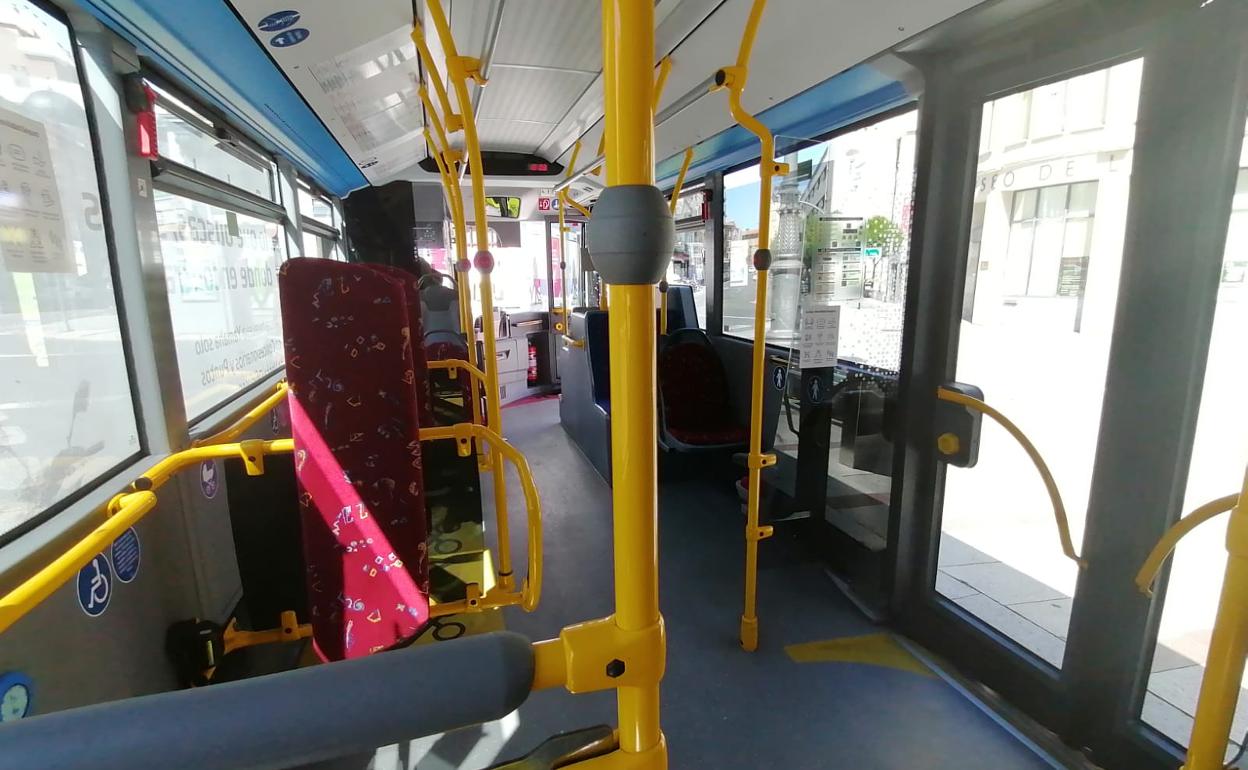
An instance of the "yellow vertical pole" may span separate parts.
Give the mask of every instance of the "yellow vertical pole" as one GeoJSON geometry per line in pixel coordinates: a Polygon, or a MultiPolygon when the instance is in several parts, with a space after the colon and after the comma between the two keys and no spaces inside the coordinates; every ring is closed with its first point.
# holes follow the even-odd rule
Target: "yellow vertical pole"
{"type": "MultiPolygon", "coordinates": [[[[619,264],[606,268],[612,308],[609,329],[611,365],[614,538],[615,623],[621,630],[636,632],[661,622],[658,600],[655,302],[653,280],[645,283],[618,282],[619,264]]],[[[617,187],[654,185],[653,129],[654,5],[651,0],[602,0],[604,56],[606,191],[598,206],[617,187]]],[[[619,738],[621,751],[627,754],[660,751],[663,742],[659,722],[659,689],[657,683],[618,688],[619,738]]],[[[597,210],[591,225],[591,240],[600,216],[597,210]]]]}
{"type": "MultiPolygon", "coordinates": [[[[426,140],[435,151],[433,155],[438,166],[448,204],[455,233],[456,245],[456,284],[459,320],[467,345],[468,363],[477,366],[477,354],[472,323],[471,299],[469,281],[469,272],[471,265],[466,255],[466,226],[461,192],[453,164],[449,161],[450,146],[445,132],[429,98],[427,91],[423,85],[418,90],[428,115],[428,121],[433,126],[441,144],[441,151],[433,141],[429,129],[425,129],[426,140]]],[[[471,415],[474,424],[482,424],[479,385],[476,378],[470,378],[471,415]]]]}
{"type": "MultiPolygon", "coordinates": [[[[480,283],[484,347],[483,369],[486,375],[488,391],[486,401],[488,426],[501,435],[503,431],[499,398],[496,333],[494,326],[491,275],[495,262],[489,248],[481,151],[473,110],[467,87],[467,78],[480,79],[480,61],[459,55],[440,1],[427,0],[429,15],[438,34],[445,56],[448,72],[460,111],[472,189],[477,250],[473,262],[482,277],[480,283]]],[[[498,529],[497,538],[499,551],[498,586],[503,591],[514,591],[515,584],[511,561],[504,464],[499,449],[492,447],[490,456],[493,475],[494,498],[498,529]]]]}
{"type": "Polygon", "coordinates": [[[1248,471],[1246,471],[1239,499],[1230,514],[1226,538],[1228,558],[1218,609],[1212,633],[1184,770],[1219,770],[1223,768],[1248,653],[1248,471]]]}
{"type": "Polygon", "coordinates": [[[755,651],[758,643],[757,584],[758,542],[772,535],[772,527],[759,525],[761,469],[775,463],[775,455],[762,453],[762,401],[766,327],[765,320],[769,269],[771,258],[769,247],[772,177],[787,172],[787,168],[774,160],[774,141],[770,131],[741,105],[741,96],[746,84],[751,51],[767,0],[754,0],[742,39],[735,66],[721,69],[716,76],[717,85],[728,89],[729,107],[735,120],[760,139],[760,189],[758,246],[753,259],[757,274],[752,365],[750,437],[747,459],[748,483],[744,593],[744,606],[740,624],[740,640],[744,650],[755,651]]]}
{"type": "MultiPolygon", "coordinates": [[[[559,207],[560,259],[563,317],[564,328],[562,332],[570,335],[570,308],[568,304],[567,284],[566,243],[566,234],[568,230],[565,221],[565,213],[567,205],[567,190],[561,190],[558,195],[559,207]]],[[[581,146],[580,140],[574,144],[570,158],[565,178],[570,178],[574,170],[581,146]]]]}

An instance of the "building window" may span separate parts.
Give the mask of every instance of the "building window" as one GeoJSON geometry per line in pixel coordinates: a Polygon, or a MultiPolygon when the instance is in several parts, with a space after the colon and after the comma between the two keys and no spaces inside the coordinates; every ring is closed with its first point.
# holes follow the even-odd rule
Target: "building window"
{"type": "Polygon", "coordinates": [[[18,533],[141,451],[111,268],[91,133],[69,28],[60,20],[27,1],[0,2],[0,118],[0,280],[0,462],[0,539],[18,533]]]}
{"type": "Polygon", "coordinates": [[[1089,262],[1097,186],[1097,182],[1083,182],[1020,191],[1013,194],[1011,219],[1005,269],[1005,295],[1010,296],[1051,297],[1077,297],[1082,295],[1089,262]]]}
{"type": "MultiPolygon", "coordinates": [[[[917,112],[908,111],[784,155],[781,159],[790,165],[791,175],[773,180],[770,245],[773,257],[764,323],[768,343],[788,346],[797,338],[804,308],[841,306],[837,358],[896,371],[900,361],[912,209],[917,112]]],[[[722,301],[724,334],[753,338],[756,274],[751,261],[757,244],[759,180],[757,164],[724,176],[724,255],[722,301]]]]}
{"type": "Polygon", "coordinates": [[[273,222],[158,190],[154,197],[180,375],[188,420],[195,420],[282,366],[284,360],[276,273],[284,257],[282,227],[273,222]]]}

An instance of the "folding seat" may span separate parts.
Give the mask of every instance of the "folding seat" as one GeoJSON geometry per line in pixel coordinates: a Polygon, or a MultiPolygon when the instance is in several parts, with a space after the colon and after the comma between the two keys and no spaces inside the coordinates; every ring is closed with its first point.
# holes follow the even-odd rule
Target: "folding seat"
{"type": "Polygon", "coordinates": [[[283,265],[279,276],[307,591],[314,646],[324,660],[354,658],[392,647],[415,636],[428,620],[427,524],[419,433],[421,376],[416,362],[419,340],[412,339],[413,327],[406,279],[375,267],[316,259],[293,259],[283,265]]]}

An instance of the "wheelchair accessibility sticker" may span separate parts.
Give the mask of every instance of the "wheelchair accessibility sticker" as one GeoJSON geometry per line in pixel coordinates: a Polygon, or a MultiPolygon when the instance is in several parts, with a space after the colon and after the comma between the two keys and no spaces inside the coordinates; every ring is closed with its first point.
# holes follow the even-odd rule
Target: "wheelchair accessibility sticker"
{"type": "Polygon", "coordinates": [[[205,498],[210,499],[215,497],[219,488],[219,478],[217,466],[214,460],[206,460],[201,463],[200,470],[200,481],[201,491],[205,498]]]}
{"type": "Polygon", "coordinates": [[[81,608],[89,617],[98,617],[106,611],[110,603],[113,586],[113,573],[107,557],[102,553],[94,557],[91,562],[81,569],[77,577],[77,596],[81,608]]]}

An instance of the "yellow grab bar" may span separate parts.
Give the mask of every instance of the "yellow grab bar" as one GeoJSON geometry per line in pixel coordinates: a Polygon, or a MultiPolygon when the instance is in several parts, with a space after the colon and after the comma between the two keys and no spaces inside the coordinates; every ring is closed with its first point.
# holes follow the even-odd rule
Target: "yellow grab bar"
{"type": "Polygon", "coordinates": [[[758,642],[758,623],[756,609],[758,542],[773,535],[772,526],[759,526],[761,469],[776,464],[775,454],[762,454],[762,403],[765,347],[765,310],[767,302],[772,177],[788,173],[787,165],[775,162],[773,137],[768,128],[741,106],[741,95],[747,82],[752,46],[767,0],[754,0],[743,34],[735,66],[722,68],[716,74],[716,87],[728,89],[728,102],[732,117],[760,140],[760,187],[758,245],[755,253],[756,283],[754,334],[752,353],[750,437],[747,459],[748,475],[744,606],[740,626],[740,642],[745,651],[756,651],[758,642]]]}
{"type": "MultiPolygon", "coordinates": [[[[470,289],[467,278],[470,266],[466,253],[466,226],[461,191],[455,174],[449,164],[453,162],[451,146],[429,98],[427,90],[422,84],[418,90],[420,97],[441,144],[441,149],[433,142],[426,127],[425,131],[426,141],[436,150],[433,154],[439,171],[455,231],[457,256],[455,268],[460,277],[456,282],[459,319],[468,351],[468,361],[474,365],[478,362],[472,319],[470,289]]],[[[471,386],[473,423],[482,424],[480,397],[477,380],[473,380],[471,386]]],[[[431,63],[429,69],[432,77],[440,77],[431,63]]]]}
{"type": "Polygon", "coordinates": [[[288,385],[284,379],[275,384],[271,393],[263,397],[252,406],[233,423],[229,426],[216,433],[204,438],[194,440],[190,446],[196,447],[235,441],[259,421],[265,414],[273,409],[285,399],[288,391],[288,385]]]}
{"type": "MultiPolygon", "coordinates": [[[[467,82],[470,78],[479,85],[485,83],[480,74],[481,61],[472,57],[460,57],[440,0],[428,0],[426,6],[442,46],[449,76],[459,108],[473,195],[475,232],[478,251],[474,259],[480,278],[484,355],[482,363],[488,382],[486,403],[488,424],[494,430],[501,431],[502,425],[499,397],[496,333],[494,326],[494,306],[491,277],[494,259],[489,251],[488,224],[485,208],[485,191],[481,151],[472,105],[468,95],[467,82]]],[[[510,558],[510,543],[505,474],[495,445],[491,458],[495,506],[498,530],[500,586],[508,591],[514,587],[510,558]]],[[[423,39],[423,32],[417,22],[415,29],[423,39]]]]}
{"type": "Polygon", "coordinates": [[[592,215],[590,209],[571,198],[565,189],[561,194],[566,203],[579,212],[586,218],[591,218],[592,215]]]}
{"type": "MultiPolygon", "coordinates": [[[[542,537],[540,497],[525,457],[499,434],[488,427],[467,423],[450,426],[420,429],[419,436],[421,440],[454,440],[458,442],[461,456],[468,456],[471,452],[472,440],[485,441],[496,452],[516,467],[526,505],[528,538],[527,559],[528,573],[518,593],[500,583],[486,595],[478,598],[470,597],[462,601],[436,605],[430,610],[437,616],[518,604],[528,611],[535,610],[540,598],[542,578],[542,537]]],[[[504,562],[500,552],[500,565],[504,562]]]]}
{"type": "Polygon", "coordinates": [[[693,157],[694,151],[692,146],[686,149],[680,170],[674,185],[669,204],[671,213],[674,215],[686,175],[693,157]]]}
{"type": "Polygon", "coordinates": [[[429,360],[426,367],[430,370],[449,370],[452,378],[456,378],[458,369],[462,369],[469,373],[476,381],[485,382],[486,376],[480,369],[466,361],[458,359],[429,360]]]}
{"type": "Polygon", "coordinates": [[[1067,513],[1058,488],[1051,472],[1039,452],[1025,434],[1011,421],[1000,412],[979,399],[940,386],[937,390],[938,399],[958,404],[990,417],[1005,429],[1020,445],[1029,457],[1039,473],[1050,498],[1053,509],[1063,553],[1082,569],[1087,565],[1080,557],[1076,551],[1071,537],[1067,513]]]}
{"type": "Polygon", "coordinates": [[[583,339],[576,339],[567,334],[562,334],[561,337],[562,341],[568,346],[576,348],[583,348],[587,345],[583,339]]]}
{"type": "Polygon", "coordinates": [[[104,509],[105,520],[62,554],[0,599],[0,633],[6,630],[73,577],[123,533],[156,507],[157,499],[155,491],[180,470],[208,459],[242,457],[250,476],[263,473],[263,456],[269,454],[288,453],[293,450],[293,442],[290,438],[268,441],[255,440],[198,447],[175,453],[163,459],[133,482],[127,491],[114,496],[104,509]]]}
{"type": "Polygon", "coordinates": [[[1150,553],[1137,574],[1135,582],[1140,591],[1151,598],[1153,594],[1153,585],[1164,562],[1173,551],[1180,540],[1200,525],[1223,513],[1232,510],[1239,500],[1239,494],[1231,494],[1206,503],[1180,519],[1166,531],[1150,553]]]}
{"type": "Polygon", "coordinates": [[[657,112],[662,98],[666,83],[672,67],[672,61],[670,56],[666,56],[659,62],[659,70],[655,82],[653,90],[653,110],[657,112]]]}

